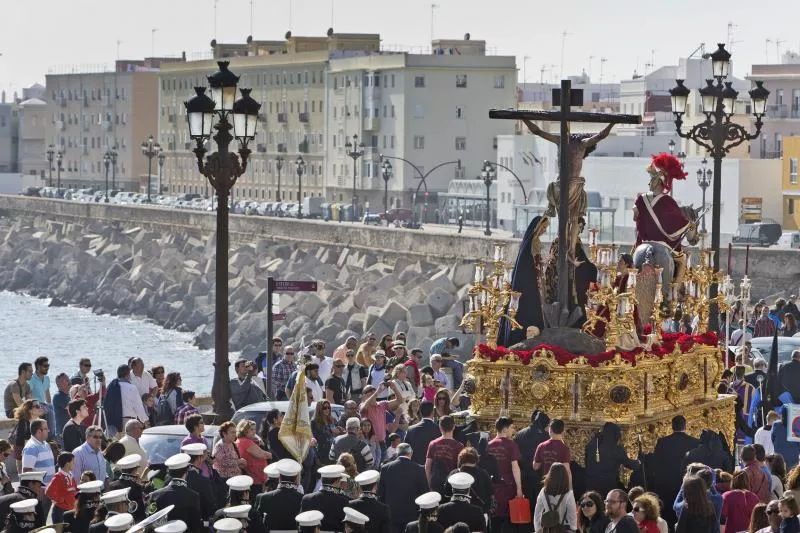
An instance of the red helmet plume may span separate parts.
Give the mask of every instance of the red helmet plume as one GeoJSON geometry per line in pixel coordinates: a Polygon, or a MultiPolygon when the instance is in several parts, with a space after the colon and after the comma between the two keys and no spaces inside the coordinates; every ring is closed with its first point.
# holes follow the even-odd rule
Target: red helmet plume
{"type": "Polygon", "coordinates": [[[672,187],[672,180],[684,180],[688,174],[684,171],[680,161],[676,156],[663,152],[652,157],[652,161],[647,170],[654,177],[658,177],[662,182],[665,191],[670,191],[672,187]]]}

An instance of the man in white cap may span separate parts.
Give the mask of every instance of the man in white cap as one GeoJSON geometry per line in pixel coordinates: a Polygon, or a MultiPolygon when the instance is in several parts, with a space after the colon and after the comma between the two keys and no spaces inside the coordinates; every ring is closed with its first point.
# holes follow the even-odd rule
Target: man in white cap
{"type": "Polygon", "coordinates": [[[187,530],[187,525],[181,520],[172,520],[163,525],[155,528],[154,533],[185,533],[187,530]]]}
{"type": "Polygon", "coordinates": [[[234,518],[223,518],[213,523],[213,527],[216,532],[223,533],[237,533],[241,531],[243,526],[241,522],[234,518]]]}
{"type": "Polygon", "coordinates": [[[298,477],[302,469],[299,463],[291,459],[284,459],[272,464],[267,467],[268,468],[274,464],[278,470],[279,480],[277,489],[257,495],[250,517],[255,526],[262,531],[292,531],[296,530],[295,518],[300,511],[301,507],[302,496],[297,489],[298,477]]]}
{"type": "MultiPolygon", "coordinates": [[[[107,517],[103,523],[105,527],[105,531],[112,532],[124,532],[134,525],[135,521],[132,515],[128,513],[122,513],[116,514],[107,517]]],[[[91,528],[90,531],[94,531],[91,528]]]]}
{"type": "Polygon", "coordinates": [[[345,517],[343,521],[344,525],[344,533],[365,533],[367,530],[367,524],[370,520],[368,516],[350,507],[344,507],[343,512],[344,510],[345,517]]]}
{"type": "Polygon", "coordinates": [[[192,532],[202,530],[202,518],[198,493],[189,488],[186,479],[191,458],[188,454],[180,453],[169,458],[165,461],[171,480],[167,487],[154,491],[150,496],[149,514],[161,510],[170,505],[176,505],[170,513],[170,518],[184,521],[192,532]]]}
{"type": "Polygon", "coordinates": [[[181,451],[189,455],[191,459],[186,479],[188,487],[199,494],[202,520],[207,521],[217,509],[216,501],[214,495],[212,481],[202,475],[201,466],[205,460],[208,446],[204,443],[192,443],[181,446],[181,451]]]}
{"type": "Polygon", "coordinates": [[[414,500],[419,509],[419,519],[406,524],[405,533],[419,533],[424,530],[428,533],[444,533],[444,528],[437,522],[438,514],[438,507],[441,500],[441,495],[437,492],[432,491],[421,495],[414,500]]]}
{"type": "Polygon", "coordinates": [[[360,487],[362,492],[358,499],[351,500],[348,504],[349,507],[369,517],[369,521],[366,525],[366,529],[367,533],[390,533],[390,508],[384,503],[378,500],[376,493],[377,485],[380,475],[378,471],[374,470],[367,470],[357,475],[354,480],[360,487]]]}
{"type": "Polygon", "coordinates": [[[295,518],[298,533],[320,533],[321,523],[324,517],[322,512],[315,510],[310,510],[298,514],[295,518]]]}
{"type": "Polygon", "coordinates": [[[472,475],[465,472],[458,472],[448,477],[447,481],[452,488],[452,496],[451,501],[440,506],[438,512],[438,522],[445,529],[459,522],[464,522],[469,526],[471,532],[486,531],[486,521],[481,508],[471,503],[470,491],[475,480],[472,475]]]}
{"type": "Polygon", "coordinates": [[[251,488],[254,483],[253,478],[247,475],[240,475],[229,478],[226,482],[228,489],[228,496],[223,508],[218,509],[209,521],[210,525],[225,517],[225,511],[227,508],[234,507],[249,503],[251,499],[250,494],[251,488]]]}
{"type": "Polygon", "coordinates": [[[247,504],[224,508],[224,517],[235,519],[240,522],[240,528],[247,532],[250,520],[251,505],[247,504]]]}
{"type": "MultiPolygon", "coordinates": [[[[10,511],[10,506],[15,503],[25,500],[38,498],[42,490],[44,476],[45,472],[28,471],[19,474],[19,485],[17,489],[14,493],[0,497],[0,527],[5,524],[10,511]]],[[[40,503],[36,510],[36,519],[37,527],[44,527],[46,517],[43,508],[40,503]]]]}
{"type": "MultiPolygon", "coordinates": [[[[106,517],[112,517],[119,514],[127,513],[129,504],[128,495],[130,488],[124,488],[105,492],[100,497],[101,505],[105,507],[107,511],[106,517]]],[[[89,528],[88,533],[108,533],[108,528],[104,521],[92,524],[89,528]]]]}
{"type": "Polygon", "coordinates": [[[10,533],[22,533],[29,532],[37,528],[36,522],[37,518],[36,514],[37,510],[38,500],[32,498],[23,500],[10,504],[10,514],[7,527],[3,532],[10,533]]]}
{"type": "Polygon", "coordinates": [[[343,466],[335,464],[321,467],[317,471],[321,477],[321,488],[319,492],[304,495],[301,502],[301,511],[316,510],[322,512],[324,516],[321,527],[321,531],[342,532],[343,508],[348,504],[348,499],[339,493],[338,489],[340,479],[345,470],[343,466]]]}
{"type": "Polygon", "coordinates": [[[128,498],[130,503],[129,512],[133,515],[135,523],[144,520],[145,516],[144,493],[138,474],[141,461],[141,457],[138,453],[124,456],[115,464],[120,473],[119,477],[109,484],[109,490],[129,489],[128,498]]]}

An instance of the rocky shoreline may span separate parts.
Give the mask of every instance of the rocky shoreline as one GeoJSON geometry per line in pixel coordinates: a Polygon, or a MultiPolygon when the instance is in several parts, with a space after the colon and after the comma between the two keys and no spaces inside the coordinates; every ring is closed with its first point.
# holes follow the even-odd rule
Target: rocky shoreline
{"type": "MultiPolygon", "coordinates": [[[[444,335],[463,338],[462,353],[468,353],[472,335],[465,335],[457,328],[473,273],[472,263],[438,264],[404,256],[399,252],[395,257],[342,247],[312,245],[259,238],[250,243],[231,248],[229,261],[230,349],[251,357],[266,347],[267,278],[318,281],[317,293],[281,293],[280,308],[287,318],[275,324],[275,335],[304,346],[314,337],[336,346],[351,334],[360,338],[368,330],[380,335],[406,330],[409,346],[427,349],[433,340],[444,335]]],[[[184,232],[158,233],[142,228],[96,221],[70,223],[53,221],[43,216],[0,219],[0,290],[10,290],[53,299],[52,305],[72,305],[90,308],[97,314],[145,317],[166,328],[193,333],[198,348],[213,348],[214,330],[215,235],[190,236],[184,232]]]]}

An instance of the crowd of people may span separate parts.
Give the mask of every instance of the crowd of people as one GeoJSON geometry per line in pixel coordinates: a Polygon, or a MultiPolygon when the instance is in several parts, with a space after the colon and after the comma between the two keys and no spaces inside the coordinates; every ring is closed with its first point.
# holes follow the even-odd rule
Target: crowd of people
{"type": "MultiPolygon", "coordinates": [[[[271,390],[276,399],[292,399],[298,383],[304,383],[312,437],[306,454],[297,457],[280,432],[286,413],[278,408],[267,411],[261,425],[249,419],[222,423],[210,438],[193,391],[183,389],[180,373],[166,373],[162,364],[147,369],[139,357],[119,366],[111,383],[84,358],[75,375],[57,374],[51,398],[47,357],[19,365],[17,378],[5,388],[5,409],[17,422],[8,440],[0,440],[0,454],[16,460],[19,484],[15,489],[5,465],[0,467],[0,523],[7,532],[31,531],[53,522],[70,533],[124,531],[142,521],[156,531],[195,531],[409,533],[472,532],[535,533],[800,533],[796,498],[800,498],[800,449],[787,446],[785,422],[777,410],[770,411],[753,435],[742,435],[743,446],[731,446],[723,435],[705,430],[698,439],[689,435],[682,415],[672,419],[673,434],[659,440],[653,453],[630,458],[620,442],[621,429],[610,421],[580,450],[569,449],[564,422],[537,410],[523,429],[507,416],[496,419],[491,437],[462,416],[470,388],[456,354],[458,338],[442,338],[429,347],[426,366],[424,350],[407,350],[403,334],[381,338],[368,334],[362,342],[352,337],[330,352],[323,341],[313,341],[304,351],[273,338],[271,351],[254,361],[236,360],[231,387],[233,407],[238,408],[263,400],[271,390]],[[150,458],[139,442],[145,427],[177,423],[186,429],[178,450],[167,458],[150,458]],[[269,387],[267,364],[273,365],[269,387]]],[[[753,381],[760,363],[751,371],[734,368],[728,386],[753,381]]]]}

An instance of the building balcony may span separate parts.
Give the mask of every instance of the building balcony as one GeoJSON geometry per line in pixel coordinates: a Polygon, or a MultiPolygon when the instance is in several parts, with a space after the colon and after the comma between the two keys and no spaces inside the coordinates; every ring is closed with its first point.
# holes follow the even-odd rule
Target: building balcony
{"type": "Polygon", "coordinates": [[[256,151],[259,153],[266,153],[267,151],[266,144],[257,144],[256,151]]]}
{"type": "Polygon", "coordinates": [[[67,99],[63,97],[61,97],[57,99],[59,105],[63,108],[63,107],[67,107],[67,99]]]}
{"type": "Polygon", "coordinates": [[[287,148],[285,143],[279,143],[277,146],[277,152],[283,153],[287,152],[287,148]]]}
{"type": "Polygon", "coordinates": [[[380,118],[376,117],[363,118],[363,129],[366,131],[376,131],[380,129],[380,118]]]}
{"type": "Polygon", "coordinates": [[[298,116],[300,124],[301,123],[308,124],[309,120],[309,114],[306,112],[300,112],[298,116]]]}
{"type": "Polygon", "coordinates": [[[305,141],[301,141],[298,145],[298,152],[306,154],[309,152],[309,145],[308,140],[303,140],[305,141]]]}
{"type": "Polygon", "coordinates": [[[766,114],[767,118],[775,118],[780,119],[789,117],[789,109],[787,105],[783,104],[777,104],[773,105],[768,105],[766,114]]]}
{"type": "Polygon", "coordinates": [[[282,113],[278,113],[278,122],[281,123],[285,124],[288,123],[288,114],[284,112],[282,113]]]}
{"type": "Polygon", "coordinates": [[[771,151],[761,150],[761,158],[764,159],[781,159],[782,157],[782,151],[771,151]]]}

